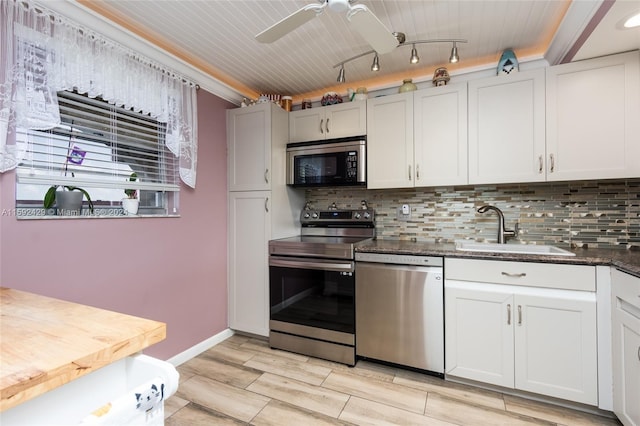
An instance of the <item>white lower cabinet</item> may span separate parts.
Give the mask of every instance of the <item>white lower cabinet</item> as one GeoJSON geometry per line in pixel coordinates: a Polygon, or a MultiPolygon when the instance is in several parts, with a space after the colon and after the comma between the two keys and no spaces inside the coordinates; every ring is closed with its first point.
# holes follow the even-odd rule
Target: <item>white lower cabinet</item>
{"type": "Polygon", "coordinates": [[[613,364],[613,400],[614,412],[625,426],[640,426],[640,278],[613,269],[612,274],[612,306],[613,346],[612,350],[613,364]]]}
{"type": "MultiPolygon", "coordinates": [[[[470,268],[482,268],[483,261],[447,258],[445,265],[445,368],[448,375],[592,405],[598,405],[596,306],[596,296],[591,283],[585,283],[585,291],[540,287],[535,275],[542,277],[548,272],[540,270],[540,265],[521,262],[510,262],[515,269],[521,268],[521,272],[506,271],[498,272],[504,282],[510,274],[515,282],[522,278],[527,285],[494,284],[478,269],[477,281],[456,280],[455,268],[465,268],[463,275],[469,275],[470,268]]],[[[547,265],[560,271],[563,265],[547,265]]],[[[560,276],[558,282],[572,278],[560,276]]],[[[593,269],[593,280],[595,280],[595,267],[583,267],[593,269]]],[[[496,268],[487,268],[493,274],[496,268]]],[[[568,284],[570,289],[576,284],[568,284]]]]}
{"type": "Polygon", "coordinates": [[[445,365],[447,374],[486,383],[507,387],[514,387],[514,336],[510,310],[513,306],[513,295],[505,292],[493,292],[471,289],[461,285],[457,287],[445,281],[445,346],[446,358],[445,365]]]}
{"type": "Polygon", "coordinates": [[[270,191],[229,192],[229,262],[231,266],[229,272],[229,325],[231,329],[267,336],[269,331],[268,326],[269,310],[268,295],[268,242],[271,237],[270,191]]]}

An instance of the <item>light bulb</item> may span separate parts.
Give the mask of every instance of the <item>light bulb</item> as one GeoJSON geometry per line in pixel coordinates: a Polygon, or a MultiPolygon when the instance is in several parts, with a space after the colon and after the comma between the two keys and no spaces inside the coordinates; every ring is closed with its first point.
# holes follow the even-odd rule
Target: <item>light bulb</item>
{"type": "Polygon", "coordinates": [[[371,67],[371,71],[378,71],[380,70],[379,59],[377,52],[374,57],[373,62],[371,67]]]}
{"type": "Polygon", "coordinates": [[[415,45],[414,43],[411,52],[410,62],[411,64],[415,64],[419,62],[419,57],[417,51],[415,47],[415,45]]]}

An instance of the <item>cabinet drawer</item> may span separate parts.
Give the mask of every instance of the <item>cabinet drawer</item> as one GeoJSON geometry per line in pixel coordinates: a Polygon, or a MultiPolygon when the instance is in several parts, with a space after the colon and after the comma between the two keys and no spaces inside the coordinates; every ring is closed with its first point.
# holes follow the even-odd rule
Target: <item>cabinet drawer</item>
{"type": "Polygon", "coordinates": [[[517,262],[486,260],[446,258],[445,263],[445,279],[454,280],[484,282],[513,285],[554,288],[571,290],[596,291],[596,266],[539,263],[531,262],[517,262]]]}

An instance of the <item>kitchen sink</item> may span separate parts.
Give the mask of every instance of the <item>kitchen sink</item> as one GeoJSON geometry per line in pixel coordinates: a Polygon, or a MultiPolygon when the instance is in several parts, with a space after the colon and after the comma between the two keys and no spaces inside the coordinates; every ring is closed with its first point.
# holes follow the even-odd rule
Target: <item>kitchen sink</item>
{"type": "Polygon", "coordinates": [[[470,242],[460,242],[456,244],[456,250],[460,251],[483,252],[521,254],[545,255],[560,256],[575,256],[575,253],[550,245],[536,245],[514,244],[482,243],[470,242]]]}

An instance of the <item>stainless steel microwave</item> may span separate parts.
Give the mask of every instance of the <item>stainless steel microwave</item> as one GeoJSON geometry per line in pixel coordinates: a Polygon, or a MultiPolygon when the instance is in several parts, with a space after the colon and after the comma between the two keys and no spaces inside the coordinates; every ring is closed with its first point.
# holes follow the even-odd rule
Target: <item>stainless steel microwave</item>
{"type": "Polygon", "coordinates": [[[366,137],[357,138],[346,138],[322,141],[293,143],[287,145],[287,184],[298,187],[331,186],[366,186],[366,137]]]}

